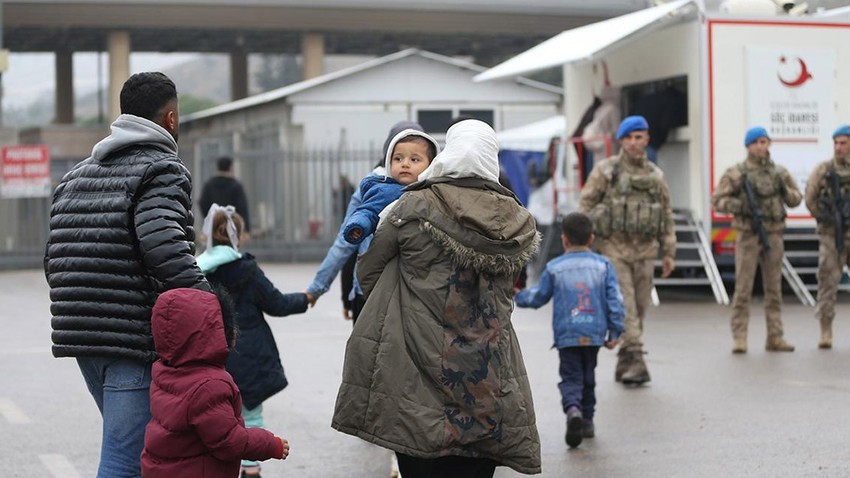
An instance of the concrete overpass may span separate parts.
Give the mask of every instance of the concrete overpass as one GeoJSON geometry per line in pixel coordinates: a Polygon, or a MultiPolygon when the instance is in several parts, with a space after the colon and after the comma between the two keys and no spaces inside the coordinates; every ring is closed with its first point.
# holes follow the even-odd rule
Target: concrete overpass
{"type": "Polygon", "coordinates": [[[100,51],[109,53],[110,118],[118,115],[117,97],[123,82],[129,75],[129,56],[131,52],[206,52],[229,53],[231,60],[231,98],[238,99],[248,95],[247,54],[252,53],[289,53],[302,55],[305,79],[322,74],[322,58],[326,53],[387,54],[406,47],[414,46],[448,55],[470,55],[480,64],[492,64],[508,56],[525,50],[561,31],[646,7],[649,0],[427,0],[240,0],[121,0],[0,0],[2,7],[2,46],[12,52],[54,52],[56,60],[56,123],[73,123],[73,53],[100,51]]]}

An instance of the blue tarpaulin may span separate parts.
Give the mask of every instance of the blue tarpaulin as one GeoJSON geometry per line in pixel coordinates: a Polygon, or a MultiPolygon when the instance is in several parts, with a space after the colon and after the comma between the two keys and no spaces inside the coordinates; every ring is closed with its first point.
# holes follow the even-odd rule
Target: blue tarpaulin
{"type": "Polygon", "coordinates": [[[516,195],[523,205],[527,207],[529,196],[531,192],[531,179],[529,176],[529,170],[543,168],[545,153],[536,151],[503,150],[499,152],[499,158],[501,166],[512,186],[516,195]]]}

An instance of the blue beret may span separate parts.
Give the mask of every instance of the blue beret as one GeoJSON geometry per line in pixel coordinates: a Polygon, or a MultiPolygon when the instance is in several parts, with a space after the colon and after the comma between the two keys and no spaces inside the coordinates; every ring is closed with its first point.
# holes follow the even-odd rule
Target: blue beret
{"type": "Polygon", "coordinates": [[[834,131],[832,135],[833,139],[837,137],[842,135],[846,136],[850,136],[850,126],[846,125],[841,125],[834,131]]]}
{"type": "Polygon", "coordinates": [[[649,130],[649,126],[647,120],[642,116],[630,116],[623,119],[617,131],[617,139],[619,140],[633,131],[649,130]]]}
{"type": "Polygon", "coordinates": [[[762,137],[770,138],[765,128],[760,126],[756,126],[749,129],[746,133],[744,143],[746,147],[755,142],[762,137]]]}

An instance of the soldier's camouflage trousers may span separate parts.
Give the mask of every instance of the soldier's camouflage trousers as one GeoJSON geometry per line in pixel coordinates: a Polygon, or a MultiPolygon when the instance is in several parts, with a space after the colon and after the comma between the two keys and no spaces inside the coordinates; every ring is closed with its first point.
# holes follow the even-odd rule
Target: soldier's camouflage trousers
{"type": "Polygon", "coordinates": [[[817,276],[818,280],[817,301],[815,312],[815,317],[822,321],[832,321],[834,317],[838,286],[841,278],[844,265],[848,263],[848,251],[850,251],[850,234],[845,234],[845,247],[840,256],[836,248],[834,236],[831,232],[827,234],[820,234],[818,269],[817,276]]]}
{"type": "Polygon", "coordinates": [[[757,267],[760,262],[762,270],[762,281],[764,292],[764,306],[768,337],[783,337],[783,326],[781,320],[781,290],[782,282],[781,269],[784,252],[783,233],[777,232],[767,233],[770,250],[762,254],[763,249],[759,241],[758,235],[746,230],[738,230],[735,255],[735,289],[732,307],[731,326],[733,337],[738,338],[746,337],[750,313],[750,304],[752,296],[753,285],[757,267]]]}
{"type": "Polygon", "coordinates": [[[651,292],[653,284],[654,260],[650,259],[630,261],[617,258],[609,258],[617,273],[625,307],[624,332],[621,337],[622,341],[621,350],[642,349],[642,341],[643,323],[646,311],[651,301],[651,292]]]}

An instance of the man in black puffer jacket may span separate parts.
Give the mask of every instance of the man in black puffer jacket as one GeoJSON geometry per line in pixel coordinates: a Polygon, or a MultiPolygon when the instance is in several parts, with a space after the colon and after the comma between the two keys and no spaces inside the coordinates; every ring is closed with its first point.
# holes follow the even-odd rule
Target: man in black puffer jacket
{"type": "Polygon", "coordinates": [[[98,478],[138,477],[146,423],[150,420],[149,394],[151,363],[156,359],[151,331],[151,310],[159,293],[174,288],[211,289],[195,262],[190,174],[177,155],[179,112],[175,84],[163,73],[141,73],[129,77],[120,94],[121,115],[111,124],[111,134],[93,147],[92,155],[65,175],[54,192],[45,262],[46,277],[50,287],[53,351],[55,357],[75,357],[104,420],[98,478]]]}

